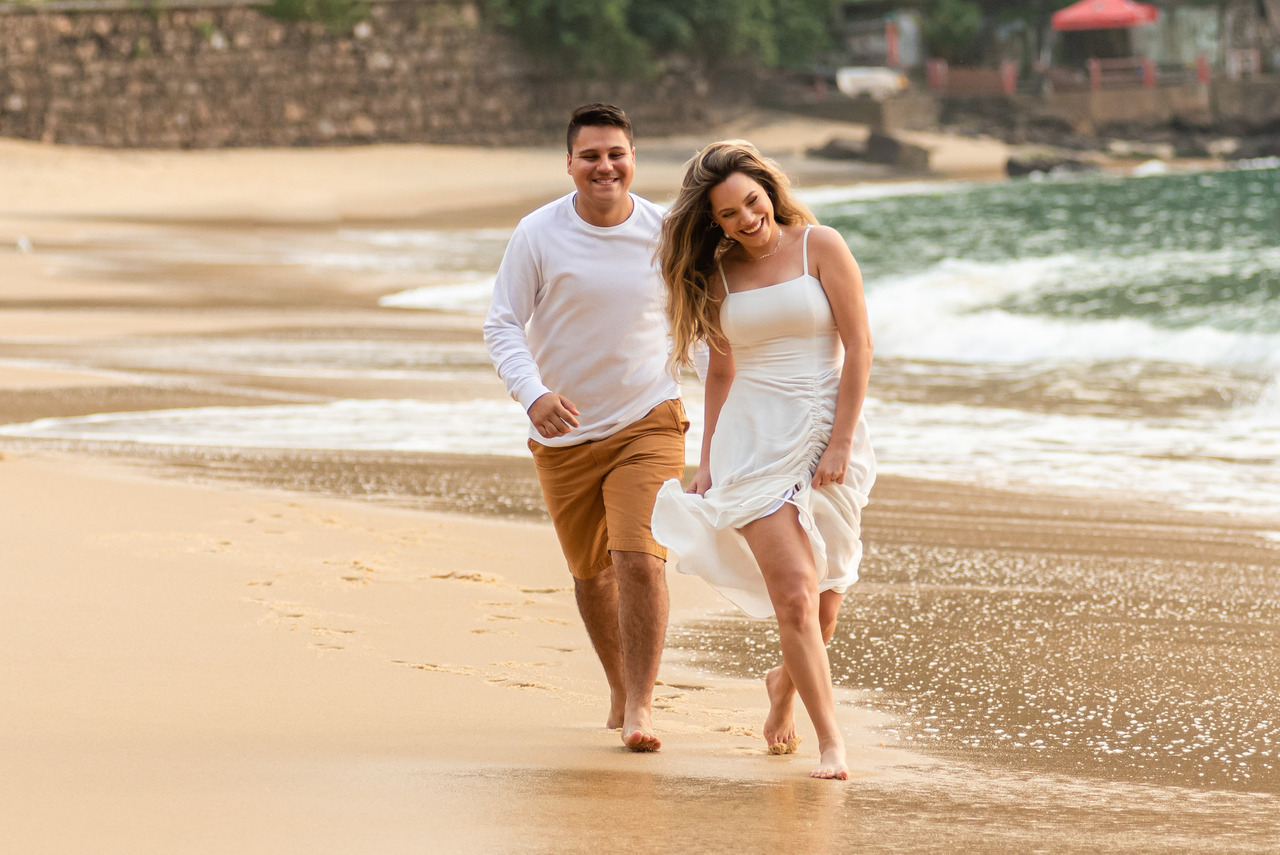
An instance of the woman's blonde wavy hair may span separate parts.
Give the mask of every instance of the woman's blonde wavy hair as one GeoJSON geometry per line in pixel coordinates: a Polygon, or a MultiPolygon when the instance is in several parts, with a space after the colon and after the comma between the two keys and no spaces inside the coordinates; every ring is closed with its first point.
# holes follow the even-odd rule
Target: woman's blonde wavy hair
{"type": "Polygon", "coordinates": [[[673,374],[693,365],[692,349],[696,342],[705,341],[714,346],[719,336],[719,302],[710,297],[710,283],[720,256],[735,245],[714,222],[709,197],[711,191],[731,175],[740,172],[756,181],[764,188],[772,204],[776,221],[781,225],[818,222],[807,207],[795,198],[788,179],[776,162],[762,155],[751,143],[741,140],[728,140],[709,144],[689,161],[680,191],[664,217],[657,256],[666,287],[668,317],[673,346],[667,365],[673,374]]]}

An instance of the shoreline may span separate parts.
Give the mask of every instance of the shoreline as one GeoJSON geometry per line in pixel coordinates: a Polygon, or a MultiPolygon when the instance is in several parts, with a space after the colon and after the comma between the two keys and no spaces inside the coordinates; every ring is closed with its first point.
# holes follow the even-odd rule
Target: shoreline
{"type": "MultiPolygon", "coordinates": [[[[400,223],[426,227],[510,225],[534,208],[569,191],[562,148],[492,148],[396,144],[308,149],[238,149],[190,151],[93,149],[0,139],[0,183],[7,191],[0,209],[0,226],[16,216],[28,221],[95,221],[218,225],[311,226],[342,223],[400,223]],[[317,183],[317,174],[333,180],[317,183]]],[[[704,144],[719,138],[747,138],[781,162],[799,186],[1002,176],[1008,147],[1002,142],[921,132],[906,135],[933,146],[936,162],[928,174],[904,174],[874,164],[807,159],[804,152],[838,135],[866,136],[865,126],[759,110],[699,135],[637,138],[637,176],[633,191],[661,202],[678,190],[685,162],[704,144]]]]}
{"type": "MultiPolygon", "coordinates": [[[[1222,851],[1267,852],[1280,790],[1272,782],[1173,786],[1185,768],[1167,763],[1151,778],[1081,768],[1074,757],[1023,766],[1006,742],[965,749],[919,739],[927,710],[884,706],[868,688],[838,692],[855,779],[845,786],[807,780],[815,740],[802,715],[800,755],[768,757],[759,734],[768,702],[758,680],[724,675],[753,664],[757,644],[702,581],[670,572],[673,638],[662,665],[655,716],[665,749],[652,757],[630,755],[603,725],[608,692],[574,607],[570,582],[526,460],[459,455],[122,447],[0,438],[0,513],[8,524],[0,634],[15,690],[0,698],[1,745],[18,773],[0,777],[0,791],[15,809],[14,845],[63,851],[476,851],[595,852],[607,845],[647,853],[697,840],[713,851],[781,847],[828,851],[1027,849],[1068,833],[1081,850],[1170,851],[1212,844],[1222,851]],[[711,620],[725,629],[713,642],[685,643],[711,620]]],[[[0,422],[119,409],[331,399],[365,383],[339,377],[273,378],[185,369],[77,371],[73,357],[104,341],[269,334],[322,343],[345,329],[382,336],[433,335],[474,343],[476,319],[378,309],[376,299],[404,283],[371,274],[334,282],[299,268],[239,267],[227,274],[138,258],[139,272],[49,260],[40,244],[83,245],[89,263],[100,227],[131,229],[198,215],[203,228],[332,226],[376,209],[457,226],[511,227],[525,199],[568,192],[562,153],[438,149],[211,153],[32,151],[0,140],[0,186],[18,188],[0,210],[0,258],[11,273],[0,286],[0,422]],[[35,241],[33,254],[12,251],[17,234],[35,241]]],[[[1089,497],[1018,492],[883,476],[865,518],[866,578],[851,591],[841,629],[887,655],[864,663],[875,685],[896,696],[1020,685],[1015,671],[992,683],[954,683],[928,665],[1005,638],[1000,663],[1100,650],[1107,680],[1122,688],[1133,674],[1234,674],[1249,661],[1240,684],[1195,683],[1194,691],[1247,698],[1247,678],[1273,686],[1274,668],[1249,657],[1271,649],[1280,600],[1274,523],[1089,497]],[[1120,630],[1163,635],[1167,660],[1128,661],[1120,630]],[[1027,625],[1059,625],[1065,642],[1037,647],[1027,625]]],[[[662,140],[642,166],[638,192],[669,192],[689,140],[662,140]]],[[[440,399],[471,392],[472,379],[447,381],[377,380],[360,393],[440,399]]],[[[784,158],[833,132],[830,125],[804,121],[759,131],[784,158]]],[[[992,722],[954,719],[965,739],[992,722]]],[[[1150,703],[1177,705],[1180,697],[1152,692],[1150,703]]]]}

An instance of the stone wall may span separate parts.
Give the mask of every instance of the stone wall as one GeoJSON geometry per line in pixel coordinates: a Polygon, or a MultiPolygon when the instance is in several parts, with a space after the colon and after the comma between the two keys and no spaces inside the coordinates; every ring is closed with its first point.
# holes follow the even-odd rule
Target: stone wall
{"type": "Polygon", "coordinates": [[[1044,111],[1076,126],[1097,128],[1112,124],[1148,125],[1153,126],[1171,124],[1234,133],[1249,133],[1273,130],[1280,121],[1280,80],[1273,75],[1239,81],[1216,77],[1210,84],[1191,84],[1145,88],[1137,87],[1096,91],[1054,93],[1045,98],[1044,111]]]}
{"type": "Polygon", "coordinates": [[[322,25],[275,20],[242,3],[177,6],[178,0],[146,9],[66,3],[34,10],[0,10],[0,135],[61,143],[122,147],[192,148],[402,142],[466,144],[532,144],[559,140],[570,109],[588,100],[609,100],[626,107],[641,134],[660,134],[692,129],[707,120],[708,85],[696,74],[672,72],[643,84],[569,79],[522,51],[512,40],[481,25],[476,6],[467,0],[377,0],[369,17],[348,36],[333,36],[322,25]]]}

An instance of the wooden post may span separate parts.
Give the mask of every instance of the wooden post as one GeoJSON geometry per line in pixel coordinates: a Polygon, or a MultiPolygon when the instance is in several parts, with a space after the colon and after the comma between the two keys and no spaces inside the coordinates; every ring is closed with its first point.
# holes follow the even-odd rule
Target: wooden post
{"type": "Polygon", "coordinates": [[[1154,62],[1148,57],[1142,57],[1142,72],[1143,86],[1146,88],[1154,88],[1156,84],[1156,70],[1154,62]]]}
{"type": "Polygon", "coordinates": [[[1000,71],[1000,77],[1002,90],[1005,95],[1011,95],[1015,94],[1017,87],[1019,63],[1013,60],[1005,60],[1001,62],[1000,71]]]}
{"type": "Polygon", "coordinates": [[[1099,60],[1095,58],[1091,58],[1086,62],[1089,78],[1089,82],[1091,91],[1098,91],[1101,87],[1101,64],[1099,60]]]}
{"type": "Polygon", "coordinates": [[[946,60],[934,58],[927,61],[926,66],[926,75],[927,85],[930,90],[936,92],[941,92],[946,90],[947,86],[947,74],[948,66],[946,60]]]}

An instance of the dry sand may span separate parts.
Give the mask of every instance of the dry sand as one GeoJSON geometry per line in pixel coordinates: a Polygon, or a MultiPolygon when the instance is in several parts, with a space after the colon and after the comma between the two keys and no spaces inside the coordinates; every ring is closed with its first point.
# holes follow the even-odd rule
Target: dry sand
{"type": "MultiPolygon", "coordinates": [[[[655,711],[665,749],[656,755],[631,756],[605,728],[604,680],[575,611],[569,577],[526,477],[490,460],[393,460],[361,464],[389,479],[493,470],[525,492],[501,507],[469,507],[517,515],[441,513],[410,502],[361,502],[313,473],[352,470],[351,460],[229,459],[12,441],[0,445],[0,517],[4,522],[0,657],[7,687],[0,696],[0,789],[7,852],[478,852],[715,851],[986,850],[991,832],[962,821],[911,821],[929,813],[927,780],[939,762],[892,745],[862,697],[840,692],[854,783],[842,786],[806,779],[813,756],[768,757],[759,734],[766,700],[759,684],[706,674],[675,649],[664,660],[655,711]]],[[[0,140],[0,419],[12,422],[53,415],[348,394],[342,387],[188,376],[143,386],[129,375],[30,364],[80,345],[145,335],[353,327],[475,337],[473,321],[377,310],[378,283],[313,282],[303,272],[266,290],[250,270],[240,291],[193,277],[180,299],[142,278],[74,270],[13,248],[21,235],[38,247],[79,246],[102,222],[124,230],[165,222],[288,225],[378,220],[509,227],[523,210],[568,190],[561,152],[405,146],[354,149],[175,153],[86,151],[0,140]]],[[[1260,561],[1271,556],[1256,530],[1234,530],[1146,508],[1108,518],[1095,505],[884,480],[868,519],[868,538],[1007,549],[1174,553],[1180,544],[1209,542],[1214,558],[1260,561]]],[[[755,118],[716,135],[753,137],[813,184],[860,177],[852,167],[802,166],[803,148],[861,128],[755,118]]],[[[1084,808],[1053,815],[1008,805],[998,847],[1025,848],[1076,828],[1084,808]]],[[[665,199],[698,139],[642,142],[638,190],[665,199]]],[[[993,174],[1003,159],[999,146],[937,140],[948,174],[993,174]]],[[[694,621],[725,606],[699,581],[671,574],[673,624],[694,621]]],[[[1122,819],[1084,839],[1105,848],[1134,841],[1122,819]]],[[[397,387],[364,394],[449,395],[448,389],[397,387]]],[[[963,821],[983,795],[970,793],[949,808],[963,821]]]]}

